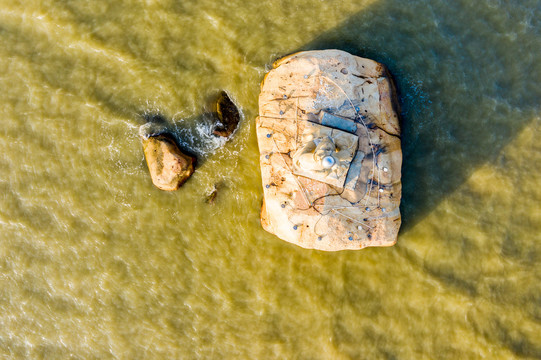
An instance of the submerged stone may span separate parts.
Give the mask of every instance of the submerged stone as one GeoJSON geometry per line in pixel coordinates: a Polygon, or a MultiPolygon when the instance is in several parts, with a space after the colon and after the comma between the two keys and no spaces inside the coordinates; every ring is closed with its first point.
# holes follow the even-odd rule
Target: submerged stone
{"type": "Polygon", "coordinates": [[[219,121],[216,125],[213,131],[213,135],[224,137],[229,137],[234,132],[237,127],[240,120],[240,115],[238,110],[236,106],[229,97],[225,91],[222,91],[218,97],[216,104],[216,113],[219,121]]]}
{"type": "Polygon", "coordinates": [[[220,181],[212,185],[212,187],[206,192],[205,201],[207,204],[214,205],[219,192],[221,192],[225,186],[223,182],[220,181]]]}
{"type": "Polygon", "coordinates": [[[399,208],[401,195],[401,167],[402,157],[396,95],[393,83],[384,66],[372,60],[360,58],[338,50],[299,52],[277,61],[262,83],[259,101],[259,116],[256,122],[264,195],[264,201],[261,213],[261,222],[264,229],[287,241],[303,247],[331,251],[362,248],[372,246],[389,246],[395,244],[401,221],[399,208]]]}
{"type": "Polygon", "coordinates": [[[194,170],[195,158],[185,154],[179,149],[173,137],[165,133],[152,136],[142,136],[143,148],[147,165],[150,173],[153,184],[161,190],[170,191],[176,190],[193,174],[194,170]]]}

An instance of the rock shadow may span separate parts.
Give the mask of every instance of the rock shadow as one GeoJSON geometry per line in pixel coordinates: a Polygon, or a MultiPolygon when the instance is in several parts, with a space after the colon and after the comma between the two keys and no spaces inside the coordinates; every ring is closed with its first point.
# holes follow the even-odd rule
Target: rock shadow
{"type": "Polygon", "coordinates": [[[428,214],[444,198],[460,186],[474,170],[484,163],[494,161],[503,148],[532,120],[539,108],[541,89],[536,82],[541,76],[541,58],[540,27],[535,24],[541,16],[526,8],[517,10],[516,5],[504,3],[496,7],[479,10],[475,4],[440,1],[413,1],[406,6],[398,0],[382,0],[354,15],[337,27],[322,34],[297,50],[339,49],[384,63],[394,77],[398,89],[402,120],[403,174],[403,194],[401,207],[403,218],[402,231],[409,229],[428,214]]]}

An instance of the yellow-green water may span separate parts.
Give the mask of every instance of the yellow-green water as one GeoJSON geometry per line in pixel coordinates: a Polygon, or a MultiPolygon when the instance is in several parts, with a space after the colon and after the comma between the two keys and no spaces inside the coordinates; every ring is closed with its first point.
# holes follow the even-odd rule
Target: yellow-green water
{"type": "Polygon", "coordinates": [[[541,358],[541,114],[541,6],[538,0],[506,1],[381,0],[197,1],[94,1],[0,0],[0,359],[490,359],[541,358]],[[258,221],[262,195],[254,122],[260,81],[274,59],[298,50],[337,48],[386,63],[396,78],[403,112],[403,226],[396,247],[337,253],[311,251],[292,246],[263,231],[258,221]],[[163,193],[152,186],[137,133],[144,113],[162,113],[181,139],[202,156],[197,171],[179,192],[163,193]],[[207,98],[224,88],[244,113],[240,128],[232,140],[222,146],[205,135],[207,98]],[[214,205],[206,204],[205,195],[218,183],[219,192],[214,205]]]}

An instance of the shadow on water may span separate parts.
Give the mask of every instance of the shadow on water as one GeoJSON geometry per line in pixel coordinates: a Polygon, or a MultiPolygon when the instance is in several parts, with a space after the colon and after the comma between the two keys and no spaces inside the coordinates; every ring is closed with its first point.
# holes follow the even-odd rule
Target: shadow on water
{"type": "Polygon", "coordinates": [[[499,3],[499,7],[483,9],[482,14],[474,2],[414,1],[406,5],[397,0],[383,0],[354,15],[337,27],[322,34],[296,51],[337,48],[385,63],[396,80],[402,110],[403,186],[402,212],[403,216],[403,231],[412,227],[467,179],[474,169],[487,162],[494,161],[500,152],[534,116],[539,107],[540,89],[536,82],[541,76],[541,55],[539,17],[539,4],[523,8],[517,4],[499,3]]]}
{"type": "Polygon", "coordinates": [[[206,112],[189,118],[177,120],[167,119],[163,114],[152,112],[141,115],[142,125],[139,130],[140,136],[155,136],[161,134],[166,134],[174,138],[177,145],[182,152],[190,156],[197,158],[197,167],[203,165],[207,159],[215,150],[224,145],[227,139],[213,135],[212,132],[215,127],[216,117],[214,113],[206,112]]]}

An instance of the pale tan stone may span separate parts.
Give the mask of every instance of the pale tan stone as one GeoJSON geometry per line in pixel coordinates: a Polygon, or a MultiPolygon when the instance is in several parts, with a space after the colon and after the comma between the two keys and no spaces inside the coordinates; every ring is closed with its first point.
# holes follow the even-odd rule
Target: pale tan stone
{"type": "Polygon", "coordinates": [[[181,152],[172,137],[165,134],[154,136],[142,137],[143,148],[147,164],[153,184],[161,190],[170,191],[176,190],[194,173],[194,168],[195,158],[181,152]]]}
{"type": "Polygon", "coordinates": [[[401,167],[402,157],[396,95],[393,84],[384,66],[372,60],[360,58],[338,50],[298,52],[277,61],[262,83],[259,101],[259,116],[256,121],[264,195],[264,203],[261,213],[261,222],[264,229],[287,241],[303,247],[331,251],[393,245],[396,241],[401,220],[399,208],[401,195],[401,167]],[[314,154],[320,140],[310,143],[315,138],[323,138],[329,136],[337,150],[331,153],[325,145],[324,155],[335,158],[329,163],[344,166],[345,172],[335,168],[334,179],[329,179],[320,156],[314,154]],[[358,143],[347,151],[337,144],[346,143],[352,139],[358,143]]]}

